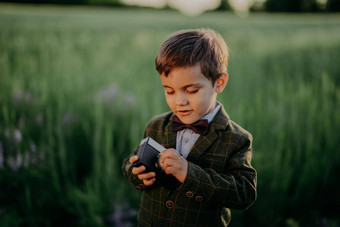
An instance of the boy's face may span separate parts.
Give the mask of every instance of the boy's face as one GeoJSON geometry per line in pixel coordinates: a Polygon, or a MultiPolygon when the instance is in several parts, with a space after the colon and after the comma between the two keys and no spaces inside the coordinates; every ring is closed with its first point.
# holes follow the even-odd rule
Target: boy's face
{"type": "Polygon", "coordinates": [[[165,97],[168,105],[175,115],[185,124],[190,124],[195,122],[213,110],[215,106],[217,94],[222,92],[228,80],[228,75],[225,74],[218,79],[214,84],[202,74],[199,63],[194,66],[179,67],[172,70],[166,78],[163,73],[161,76],[162,85],[165,91],[165,97]]]}

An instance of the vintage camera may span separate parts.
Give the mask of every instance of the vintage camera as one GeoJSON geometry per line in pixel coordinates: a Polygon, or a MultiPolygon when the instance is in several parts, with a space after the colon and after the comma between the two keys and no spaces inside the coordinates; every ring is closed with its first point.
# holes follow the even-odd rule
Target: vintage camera
{"type": "Polygon", "coordinates": [[[150,137],[146,137],[146,138],[142,140],[138,147],[137,154],[138,158],[139,158],[137,162],[134,165],[134,167],[138,167],[142,165],[146,166],[146,170],[143,172],[156,172],[161,171],[160,165],[159,164],[159,160],[160,154],[162,151],[166,149],[161,145],[150,137]]]}
{"type": "Polygon", "coordinates": [[[150,137],[147,137],[141,141],[138,147],[137,154],[138,158],[139,158],[137,162],[133,164],[134,167],[138,167],[142,165],[146,167],[145,173],[148,172],[155,172],[156,174],[156,184],[163,186],[171,190],[175,189],[178,186],[179,182],[173,175],[169,175],[164,172],[160,163],[159,160],[161,152],[165,150],[167,148],[165,148],[157,142],[150,137]]]}

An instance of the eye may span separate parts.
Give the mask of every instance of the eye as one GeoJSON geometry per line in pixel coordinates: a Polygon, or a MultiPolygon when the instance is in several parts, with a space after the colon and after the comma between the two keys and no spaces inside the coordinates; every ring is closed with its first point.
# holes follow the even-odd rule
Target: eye
{"type": "Polygon", "coordinates": [[[167,95],[171,95],[175,93],[174,92],[173,90],[165,90],[165,91],[167,95]]]}
{"type": "Polygon", "coordinates": [[[188,93],[191,94],[197,93],[199,90],[198,88],[194,89],[187,90],[188,93]]]}

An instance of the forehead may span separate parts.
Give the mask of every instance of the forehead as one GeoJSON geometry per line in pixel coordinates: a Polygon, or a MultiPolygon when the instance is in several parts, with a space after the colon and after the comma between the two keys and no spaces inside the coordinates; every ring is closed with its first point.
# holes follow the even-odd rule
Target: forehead
{"type": "Polygon", "coordinates": [[[178,67],[174,68],[166,77],[164,73],[161,76],[162,85],[164,86],[175,87],[181,87],[197,85],[206,85],[204,84],[209,83],[211,84],[210,80],[209,80],[202,74],[201,69],[199,64],[193,65],[195,66],[178,67]]]}

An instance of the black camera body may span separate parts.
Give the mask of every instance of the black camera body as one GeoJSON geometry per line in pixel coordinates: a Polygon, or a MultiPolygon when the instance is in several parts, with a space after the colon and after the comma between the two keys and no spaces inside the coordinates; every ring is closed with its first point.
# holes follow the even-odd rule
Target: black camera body
{"type": "Polygon", "coordinates": [[[143,172],[156,172],[160,171],[160,167],[158,164],[158,160],[160,156],[160,153],[166,149],[150,137],[146,137],[148,138],[143,139],[139,145],[138,148],[137,152],[138,160],[135,164],[134,162],[134,167],[138,167],[142,165],[144,165],[147,169],[143,172]]]}
{"type": "Polygon", "coordinates": [[[155,183],[161,186],[163,186],[171,190],[173,190],[178,186],[179,182],[173,175],[169,175],[164,172],[159,162],[160,155],[162,151],[166,149],[161,145],[150,137],[146,137],[146,138],[142,140],[138,147],[137,154],[138,158],[137,162],[133,164],[134,167],[138,167],[142,165],[143,165],[147,168],[146,169],[143,173],[151,172],[155,172],[156,174],[156,181],[155,183]]]}

